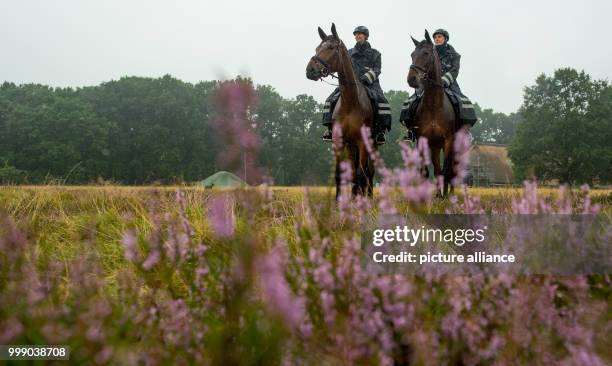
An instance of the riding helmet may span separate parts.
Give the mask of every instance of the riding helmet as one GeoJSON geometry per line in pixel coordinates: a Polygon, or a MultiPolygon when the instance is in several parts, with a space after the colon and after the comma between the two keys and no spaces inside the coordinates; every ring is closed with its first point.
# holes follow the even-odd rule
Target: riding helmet
{"type": "Polygon", "coordinates": [[[441,34],[445,37],[447,42],[449,41],[449,32],[444,29],[438,29],[433,33],[433,37],[435,37],[436,34],[441,34]]]}
{"type": "Polygon", "coordinates": [[[354,29],[353,34],[354,35],[357,33],[362,33],[366,35],[366,37],[369,37],[369,31],[367,27],[363,26],[358,26],[354,29]]]}

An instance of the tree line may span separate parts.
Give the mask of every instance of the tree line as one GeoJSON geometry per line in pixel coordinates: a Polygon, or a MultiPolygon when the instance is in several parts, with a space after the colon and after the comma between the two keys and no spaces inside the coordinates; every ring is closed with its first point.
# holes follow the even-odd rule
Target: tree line
{"type": "MultiPolygon", "coordinates": [[[[217,129],[224,127],[213,122],[215,115],[214,93],[224,81],[207,81],[191,84],[167,75],[159,78],[127,77],[93,86],[78,88],[57,88],[36,84],[17,85],[6,82],[0,86],[0,182],[37,184],[52,182],[71,184],[110,182],[125,184],[165,184],[198,181],[224,168],[218,159],[223,147],[217,129]]],[[[481,121],[471,130],[477,142],[510,144],[509,151],[518,180],[534,175],[543,179],[557,179],[573,183],[610,183],[612,94],[608,81],[594,81],[586,74],[570,69],[560,69],[552,76],[539,76],[535,85],[526,88],[523,105],[516,113],[506,114],[476,106],[481,121]]],[[[250,113],[256,124],[256,132],[261,143],[257,164],[267,168],[276,185],[328,184],[332,176],[330,145],[319,140],[324,130],[320,125],[322,106],[313,97],[304,94],[285,99],[270,85],[256,85],[249,79],[237,78],[252,87],[256,100],[250,113]]],[[[395,143],[404,135],[404,128],[397,122],[402,105],[409,92],[391,90],[386,93],[393,112],[393,127],[381,152],[388,166],[402,164],[399,149],[395,143]]]]}

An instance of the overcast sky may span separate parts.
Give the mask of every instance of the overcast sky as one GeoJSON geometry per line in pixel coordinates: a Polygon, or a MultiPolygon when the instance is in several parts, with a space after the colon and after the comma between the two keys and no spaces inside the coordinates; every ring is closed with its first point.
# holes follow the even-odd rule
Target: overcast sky
{"type": "Polygon", "coordinates": [[[612,34],[611,29],[612,1],[522,1],[322,1],[316,0],[216,1],[40,0],[0,0],[0,80],[18,83],[40,83],[56,86],[78,86],[91,85],[128,75],[157,77],[166,74],[191,82],[248,75],[258,84],[271,84],[285,98],[307,93],[322,102],[332,90],[333,86],[305,79],[305,67],[319,41],[316,29],[320,25],[328,34],[332,21],[336,24],[340,36],[350,48],[354,43],[352,31],[357,24],[369,26],[371,45],[382,53],[382,73],[380,77],[383,90],[395,89],[408,90],[406,76],[413,47],[410,35],[422,40],[425,27],[431,32],[442,26],[450,32],[450,42],[461,55],[461,69],[458,80],[465,94],[484,107],[508,113],[516,110],[522,104],[522,87],[532,84],[539,73],[552,73],[556,68],[568,66],[584,70],[596,78],[612,80],[612,34]]]}

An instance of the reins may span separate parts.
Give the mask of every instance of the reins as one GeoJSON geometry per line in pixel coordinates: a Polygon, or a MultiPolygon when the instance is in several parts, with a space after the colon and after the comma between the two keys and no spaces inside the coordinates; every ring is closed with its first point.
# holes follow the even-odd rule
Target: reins
{"type": "MultiPolygon", "coordinates": [[[[430,78],[428,73],[427,70],[420,66],[413,64],[411,64],[409,68],[417,71],[417,76],[421,79],[423,79],[436,86],[439,87],[444,88],[443,84],[442,84],[437,81],[430,78]]],[[[435,67],[435,59],[437,52],[437,51],[434,45],[432,45],[433,52],[432,55],[432,60],[431,60],[435,67]]]]}
{"type": "MultiPolygon", "coordinates": [[[[310,59],[321,66],[321,75],[318,80],[333,86],[340,86],[340,84],[336,84],[328,82],[324,78],[329,76],[333,79],[337,79],[341,82],[349,83],[338,74],[337,76],[330,72],[331,68],[328,62],[324,60],[317,55],[315,55],[310,59]]],[[[335,54],[339,64],[341,60],[340,57],[340,46],[342,43],[340,42],[335,48],[335,54]]],[[[352,82],[349,84],[357,84],[352,82]]]]}

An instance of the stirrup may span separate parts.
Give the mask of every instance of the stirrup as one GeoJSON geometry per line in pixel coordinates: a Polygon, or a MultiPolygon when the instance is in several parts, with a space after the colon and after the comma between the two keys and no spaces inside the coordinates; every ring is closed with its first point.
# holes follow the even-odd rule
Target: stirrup
{"type": "Polygon", "coordinates": [[[408,142],[412,142],[416,141],[416,137],[415,134],[412,129],[407,129],[406,135],[404,136],[403,141],[408,142]]]}
{"type": "Polygon", "coordinates": [[[382,145],[386,143],[386,140],[383,132],[380,132],[376,135],[375,139],[375,143],[378,145],[382,145]]]}
{"type": "Polygon", "coordinates": [[[329,130],[323,135],[322,140],[327,141],[332,141],[332,132],[333,131],[329,130]]]}

